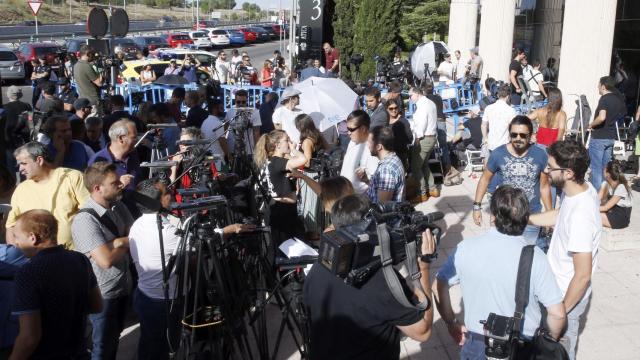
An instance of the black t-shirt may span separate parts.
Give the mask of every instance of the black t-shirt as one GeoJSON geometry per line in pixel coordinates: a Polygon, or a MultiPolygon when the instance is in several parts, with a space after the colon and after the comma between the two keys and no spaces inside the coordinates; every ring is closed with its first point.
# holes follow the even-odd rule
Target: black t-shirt
{"type": "Polygon", "coordinates": [[[202,124],[207,118],[210,115],[207,111],[199,106],[195,106],[197,107],[190,108],[187,115],[186,120],[186,127],[194,127],[201,128],[202,124]]]}
{"type": "Polygon", "coordinates": [[[394,150],[399,156],[402,154],[406,155],[408,152],[408,146],[412,140],[412,134],[409,123],[403,116],[399,120],[390,125],[393,132],[394,140],[394,150]]]}
{"type": "MultiPolygon", "coordinates": [[[[509,76],[511,76],[511,71],[516,71],[516,82],[518,76],[522,75],[523,70],[521,65],[520,62],[514,59],[510,64],[509,69],[509,76]]],[[[515,92],[515,87],[510,81],[510,84],[512,92],[515,92]]]]}
{"type": "Polygon", "coordinates": [[[272,156],[267,164],[268,176],[268,180],[270,183],[270,187],[273,191],[272,196],[277,197],[283,197],[295,192],[295,181],[286,176],[288,171],[286,167],[288,159],[280,157],[272,156]]]}
{"type": "Polygon", "coordinates": [[[462,140],[466,148],[471,143],[477,150],[481,149],[482,145],[482,130],[481,132],[482,119],[480,116],[475,118],[471,118],[464,123],[465,128],[469,129],[470,134],[470,138],[462,140]]]}
{"type": "Polygon", "coordinates": [[[429,94],[425,96],[430,100],[436,105],[438,121],[445,121],[446,119],[443,110],[443,101],[441,96],[437,94],[429,94]]]}
{"type": "MultiPolygon", "coordinates": [[[[399,359],[401,331],[395,326],[406,326],[414,324],[423,318],[423,312],[403,306],[394,298],[381,271],[379,271],[359,289],[346,285],[343,280],[333,275],[319,263],[315,263],[309,273],[304,285],[304,300],[310,312],[311,328],[311,359],[354,360],[354,359],[381,360],[399,359]]],[[[401,280],[407,294],[411,293],[405,282],[401,280]]]]}
{"type": "Polygon", "coordinates": [[[616,139],[617,137],[615,124],[618,120],[623,118],[627,111],[624,101],[621,96],[615,93],[609,93],[602,96],[599,101],[594,116],[597,117],[601,109],[606,111],[606,117],[603,123],[594,127],[591,133],[592,138],[597,139],[616,139]]]}
{"type": "Polygon", "coordinates": [[[17,271],[15,278],[15,295],[13,313],[18,315],[35,311],[39,311],[41,316],[42,336],[36,349],[30,358],[35,359],[70,359],[83,351],[85,325],[89,306],[89,291],[98,285],[90,263],[87,257],[78,252],[66,250],[60,246],[42,250],[26,264],[17,271]]]}
{"type": "MultiPolygon", "coordinates": [[[[4,105],[4,111],[2,115],[2,118],[4,126],[4,135],[5,145],[7,149],[14,149],[22,144],[22,133],[19,137],[15,132],[18,123],[20,114],[26,111],[31,111],[32,109],[31,105],[21,101],[11,101],[4,105]]],[[[27,128],[26,136],[28,137],[28,130],[27,128]]]]}
{"type": "Polygon", "coordinates": [[[45,82],[50,80],[51,68],[49,65],[38,65],[34,70],[33,69],[34,73],[39,74],[48,73],[48,75],[42,78],[37,79],[35,83],[39,85],[44,83],[45,82]]]}

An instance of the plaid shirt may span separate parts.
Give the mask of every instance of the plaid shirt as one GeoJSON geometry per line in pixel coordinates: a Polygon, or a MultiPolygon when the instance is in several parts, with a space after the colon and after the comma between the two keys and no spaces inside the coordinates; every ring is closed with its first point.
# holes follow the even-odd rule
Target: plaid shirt
{"type": "Polygon", "coordinates": [[[404,200],[405,176],[404,168],[402,162],[395,153],[391,153],[382,160],[381,160],[370,182],[367,195],[373,203],[378,203],[378,191],[384,191],[393,193],[392,201],[399,202],[404,200]]]}

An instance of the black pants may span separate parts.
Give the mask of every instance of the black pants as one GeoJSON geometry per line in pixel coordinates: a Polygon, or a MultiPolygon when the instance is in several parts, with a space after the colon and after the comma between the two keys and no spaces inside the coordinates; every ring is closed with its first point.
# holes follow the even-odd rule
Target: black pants
{"type": "Polygon", "coordinates": [[[270,205],[270,216],[269,216],[272,238],[276,248],[283,242],[293,237],[303,238],[305,232],[304,225],[297,212],[297,206],[295,203],[291,204],[276,201],[274,204],[270,205]]]}

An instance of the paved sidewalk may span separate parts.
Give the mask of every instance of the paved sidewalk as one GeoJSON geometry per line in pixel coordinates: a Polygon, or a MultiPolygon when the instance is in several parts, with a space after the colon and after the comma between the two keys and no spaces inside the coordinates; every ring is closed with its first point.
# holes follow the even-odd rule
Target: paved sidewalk
{"type": "MultiPolygon", "coordinates": [[[[581,360],[603,359],[630,360],[640,358],[640,269],[640,250],[607,251],[601,248],[598,267],[593,278],[593,295],[586,322],[579,339],[577,358],[581,360]]],[[[446,215],[441,223],[446,230],[439,246],[439,257],[432,266],[432,277],[458,243],[463,239],[483,234],[489,227],[489,215],[484,213],[482,228],[473,223],[471,211],[477,180],[469,177],[465,173],[463,184],[452,187],[444,187],[440,198],[432,199],[416,207],[423,212],[440,211],[446,215]]],[[[434,312],[434,328],[432,336],[427,342],[421,344],[406,338],[401,345],[401,359],[459,359],[459,348],[450,337],[437,311],[434,312]]],[[[640,242],[640,193],[634,192],[634,209],[630,228],[622,230],[605,230],[609,237],[618,237],[622,234],[630,235],[640,242]]],[[[123,336],[118,356],[119,360],[135,359],[135,349],[138,337],[138,330],[134,324],[123,336]]],[[[290,338],[285,338],[281,346],[277,359],[301,359],[290,338]]],[[[279,323],[279,311],[274,305],[269,310],[271,318],[270,326],[273,345],[279,323]]],[[[453,287],[452,292],[452,303],[460,321],[462,319],[459,287],[453,287]]]]}

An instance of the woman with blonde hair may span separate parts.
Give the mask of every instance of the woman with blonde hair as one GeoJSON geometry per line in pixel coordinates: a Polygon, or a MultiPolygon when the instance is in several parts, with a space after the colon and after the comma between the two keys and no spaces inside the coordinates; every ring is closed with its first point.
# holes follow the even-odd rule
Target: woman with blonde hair
{"type": "Polygon", "coordinates": [[[271,229],[276,245],[292,237],[302,237],[304,233],[304,227],[297,213],[295,180],[290,178],[289,173],[299,167],[304,165],[306,161],[304,154],[298,151],[285,132],[281,130],[274,130],[266,134],[262,135],[256,144],[254,152],[254,161],[259,169],[259,183],[267,192],[271,199],[269,207],[269,214],[267,222],[271,229]]]}
{"type": "Polygon", "coordinates": [[[273,77],[272,62],[268,60],[264,60],[263,68],[261,72],[261,84],[264,88],[265,87],[271,88],[273,85],[273,77]]]}

